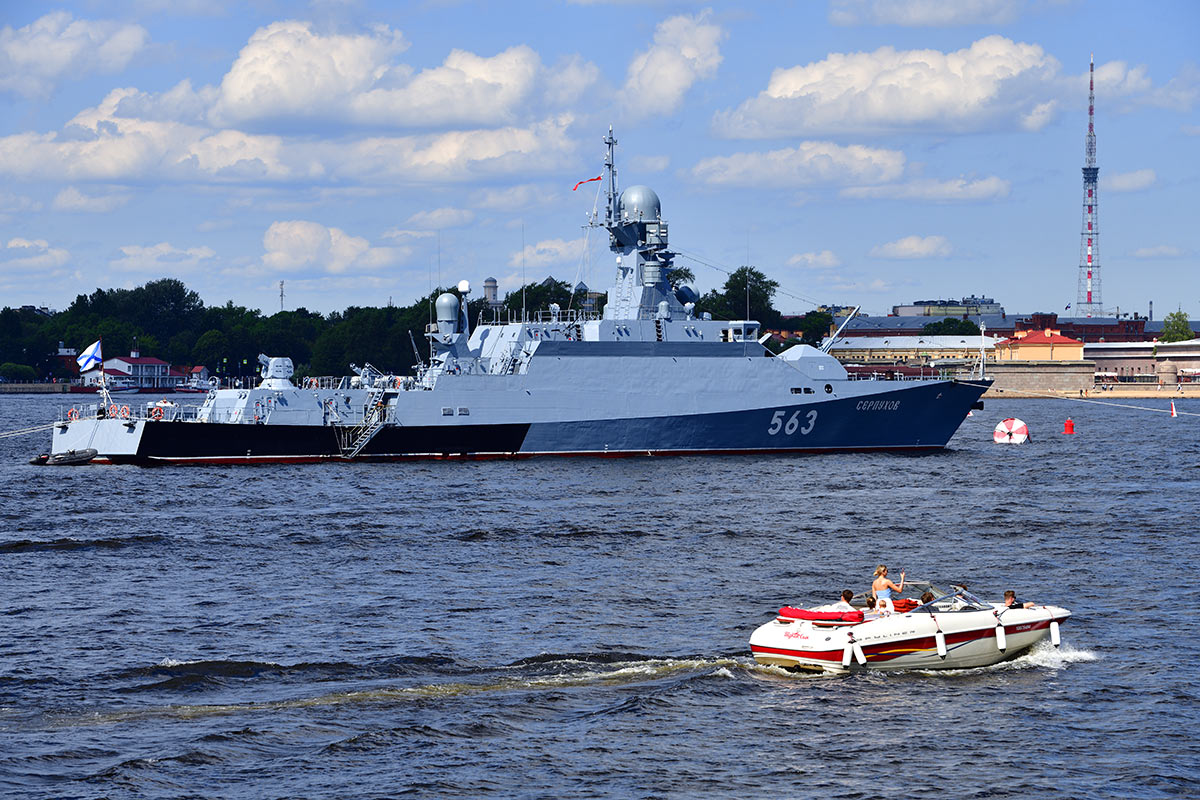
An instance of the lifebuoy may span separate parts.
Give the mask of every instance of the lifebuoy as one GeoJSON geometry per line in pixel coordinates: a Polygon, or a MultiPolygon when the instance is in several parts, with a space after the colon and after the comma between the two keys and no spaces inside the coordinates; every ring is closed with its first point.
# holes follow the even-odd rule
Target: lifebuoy
{"type": "Polygon", "coordinates": [[[129,418],[130,414],[130,409],[128,405],[123,405],[120,410],[120,416],[125,419],[129,418]]]}
{"type": "Polygon", "coordinates": [[[68,411],[67,416],[68,420],[74,421],[79,418],[79,414],[78,409],[72,408],[68,411]]]}
{"type": "Polygon", "coordinates": [[[161,420],[163,417],[163,409],[160,407],[155,407],[152,412],[153,419],[157,420],[161,420]]]}
{"type": "Polygon", "coordinates": [[[108,409],[108,417],[116,417],[118,414],[118,408],[115,404],[111,404],[108,409]]]}

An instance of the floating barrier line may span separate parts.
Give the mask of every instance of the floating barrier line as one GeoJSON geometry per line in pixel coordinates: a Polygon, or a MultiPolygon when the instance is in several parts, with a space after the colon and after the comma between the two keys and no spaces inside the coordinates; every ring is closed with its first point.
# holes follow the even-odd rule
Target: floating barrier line
{"type": "MultiPolygon", "coordinates": [[[[1173,414],[1171,409],[1161,409],[1100,400],[1089,398],[1083,398],[1045,393],[1027,390],[1020,390],[1021,395],[1033,395],[1050,399],[1067,400],[1080,403],[1101,405],[1166,414],[1173,414]]],[[[1176,410],[1176,415],[1200,417],[1200,412],[1189,412],[1176,410]]],[[[982,386],[982,384],[966,380],[961,380],[958,382],[969,385],[982,386]]],[[[998,393],[1003,393],[1005,389],[994,389],[998,393]]],[[[1179,398],[1172,397],[1167,399],[1171,401],[1179,398]]]]}

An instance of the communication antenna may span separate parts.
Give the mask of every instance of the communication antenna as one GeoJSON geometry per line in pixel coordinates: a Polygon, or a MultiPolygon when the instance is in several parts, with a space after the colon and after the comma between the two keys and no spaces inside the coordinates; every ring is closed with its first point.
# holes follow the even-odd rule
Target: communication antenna
{"type": "Polygon", "coordinates": [[[522,322],[527,322],[526,301],[526,276],[525,253],[526,246],[525,243],[525,227],[522,219],[521,259],[522,271],[522,322]]]}
{"type": "Polygon", "coordinates": [[[280,290],[280,311],[283,312],[284,310],[284,282],[282,279],[279,284],[280,290]]]}

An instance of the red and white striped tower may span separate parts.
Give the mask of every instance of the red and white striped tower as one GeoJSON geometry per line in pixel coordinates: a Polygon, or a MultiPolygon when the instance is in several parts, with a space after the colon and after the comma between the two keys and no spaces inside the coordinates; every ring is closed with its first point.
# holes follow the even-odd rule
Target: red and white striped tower
{"type": "Polygon", "coordinates": [[[1084,193],[1083,210],[1083,226],[1081,234],[1081,251],[1075,316],[1103,316],[1099,255],[1098,198],[1098,168],[1096,162],[1096,140],[1094,128],[1094,55],[1092,56],[1089,73],[1088,133],[1085,140],[1085,164],[1082,169],[1084,193]]]}

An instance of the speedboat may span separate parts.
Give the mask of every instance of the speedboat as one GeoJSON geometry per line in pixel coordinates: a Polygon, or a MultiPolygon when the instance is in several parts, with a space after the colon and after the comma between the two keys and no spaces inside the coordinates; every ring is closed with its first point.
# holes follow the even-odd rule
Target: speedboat
{"type": "Polygon", "coordinates": [[[1072,615],[1067,609],[1048,605],[1020,608],[985,602],[960,585],[944,591],[926,581],[908,581],[903,595],[893,601],[895,610],[868,614],[865,593],[850,600],[853,611],[839,611],[826,606],[807,609],[783,607],[776,618],[756,629],[749,640],[752,653],[760,664],[844,674],[853,670],[958,669],[987,666],[1019,656],[1048,636],[1056,648],[1060,643],[1059,626],[1072,615]],[[923,603],[909,595],[920,596],[929,591],[934,599],[923,603]]]}

